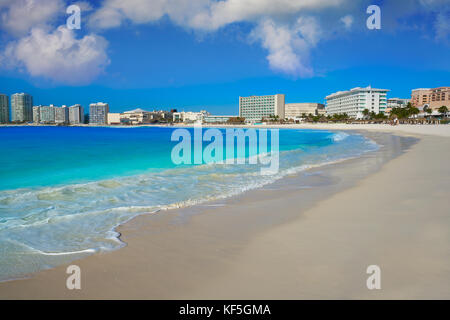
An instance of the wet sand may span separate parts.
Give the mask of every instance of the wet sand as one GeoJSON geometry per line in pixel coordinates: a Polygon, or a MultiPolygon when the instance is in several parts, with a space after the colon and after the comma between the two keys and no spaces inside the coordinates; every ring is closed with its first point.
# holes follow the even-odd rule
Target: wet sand
{"type": "Polygon", "coordinates": [[[347,299],[450,298],[450,220],[448,191],[450,187],[450,142],[444,127],[438,134],[423,135],[416,131],[403,136],[372,132],[365,134],[383,145],[379,152],[369,153],[360,158],[313,169],[227,200],[178,210],[164,211],[154,215],[139,216],[118,229],[128,246],[115,252],[98,254],[73,262],[82,269],[82,290],[70,290],[66,288],[66,266],[40,272],[27,279],[0,283],[0,299],[221,299],[303,299],[342,298],[347,299]],[[366,286],[366,267],[375,264],[381,267],[382,290],[368,290],[366,286]]]}

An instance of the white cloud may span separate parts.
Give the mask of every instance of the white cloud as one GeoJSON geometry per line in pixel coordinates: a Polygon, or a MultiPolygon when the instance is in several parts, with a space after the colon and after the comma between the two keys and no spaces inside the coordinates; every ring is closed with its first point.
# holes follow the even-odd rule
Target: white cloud
{"type": "Polygon", "coordinates": [[[293,25],[283,24],[278,24],[271,19],[267,19],[261,22],[253,31],[251,36],[255,39],[259,40],[264,48],[269,52],[267,59],[271,68],[276,71],[279,71],[296,76],[308,77],[313,75],[313,71],[309,64],[309,56],[310,48],[314,47],[321,38],[322,32],[316,20],[310,17],[300,17],[293,25]]]}
{"type": "Polygon", "coordinates": [[[109,60],[106,53],[107,41],[102,37],[93,34],[87,35],[80,39],[75,39],[73,31],[63,26],[57,27],[57,29],[50,33],[40,28],[34,28],[29,35],[17,41],[9,43],[3,57],[16,67],[25,67],[28,72],[33,76],[40,76],[64,83],[71,84],[83,84],[89,82],[102,72],[105,66],[109,64],[109,60]]]}
{"type": "Polygon", "coordinates": [[[345,29],[350,29],[352,27],[354,20],[353,16],[351,15],[347,15],[343,17],[339,20],[344,24],[345,29]]]}
{"type": "Polygon", "coordinates": [[[272,69],[296,75],[307,76],[311,75],[312,71],[307,62],[310,48],[316,45],[320,38],[320,29],[316,20],[306,16],[296,20],[298,13],[324,9],[337,6],[349,0],[226,0],[222,1],[204,0],[191,1],[187,0],[131,0],[126,2],[118,0],[106,0],[101,8],[90,17],[89,25],[98,28],[109,28],[121,26],[125,20],[136,24],[154,22],[166,15],[177,24],[195,30],[212,32],[231,23],[242,22],[253,22],[256,26],[252,33],[252,37],[261,41],[264,48],[268,50],[269,54],[267,58],[272,69]]]}
{"type": "Polygon", "coordinates": [[[0,22],[2,27],[10,33],[16,36],[26,35],[33,27],[48,27],[48,23],[55,19],[57,16],[65,13],[64,6],[64,2],[61,0],[17,0],[13,1],[3,1],[0,5],[0,22]]]}
{"type": "Polygon", "coordinates": [[[435,21],[436,39],[439,40],[447,40],[450,34],[450,9],[446,12],[440,12],[437,16],[436,23],[435,21]]]}

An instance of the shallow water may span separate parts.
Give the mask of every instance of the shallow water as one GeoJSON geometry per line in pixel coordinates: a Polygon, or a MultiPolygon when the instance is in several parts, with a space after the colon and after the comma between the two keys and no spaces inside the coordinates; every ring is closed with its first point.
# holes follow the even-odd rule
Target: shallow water
{"type": "Polygon", "coordinates": [[[140,128],[74,127],[0,127],[0,148],[5,151],[0,161],[0,281],[22,276],[28,273],[62,264],[98,251],[117,249],[124,245],[118,238],[115,227],[140,214],[187,206],[234,195],[269,184],[287,175],[298,173],[309,168],[360,156],[365,152],[377,150],[378,145],[361,135],[317,130],[297,130],[291,129],[279,131],[280,167],[278,173],[271,175],[261,175],[261,164],[205,164],[176,166],[171,159],[171,150],[178,143],[170,140],[173,128],[144,127],[140,128]]]}

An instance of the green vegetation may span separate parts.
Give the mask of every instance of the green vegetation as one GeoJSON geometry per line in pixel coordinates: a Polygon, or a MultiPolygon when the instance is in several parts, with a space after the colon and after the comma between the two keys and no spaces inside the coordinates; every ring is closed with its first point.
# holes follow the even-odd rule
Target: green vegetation
{"type": "Polygon", "coordinates": [[[439,113],[444,114],[448,113],[448,108],[446,106],[442,106],[438,109],[439,113]]]}
{"type": "Polygon", "coordinates": [[[391,118],[406,119],[407,119],[412,116],[415,115],[419,114],[419,109],[411,105],[409,102],[406,108],[393,108],[391,111],[391,118]]]}

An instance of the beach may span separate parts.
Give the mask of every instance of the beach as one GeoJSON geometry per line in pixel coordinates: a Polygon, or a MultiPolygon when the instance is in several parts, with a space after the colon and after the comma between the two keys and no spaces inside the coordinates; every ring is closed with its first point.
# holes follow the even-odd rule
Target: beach
{"type": "Polygon", "coordinates": [[[450,220],[448,191],[450,187],[450,126],[415,126],[312,124],[282,127],[336,130],[357,130],[382,146],[379,151],[366,154],[360,157],[316,168],[284,178],[272,184],[223,200],[137,217],[120,226],[117,230],[127,245],[119,250],[97,254],[72,262],[81,268],[81,290],[67,290],[66,285],[66,265],[32,274],[27,278],[0,283],[0,299],[450,299],[450,220]],[[381,290],[367,290],[368,265],[378,265],[381,270],[381,290]]]}

